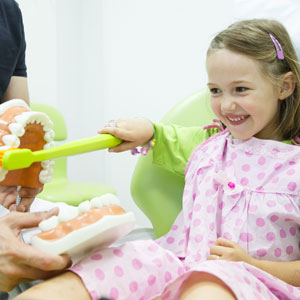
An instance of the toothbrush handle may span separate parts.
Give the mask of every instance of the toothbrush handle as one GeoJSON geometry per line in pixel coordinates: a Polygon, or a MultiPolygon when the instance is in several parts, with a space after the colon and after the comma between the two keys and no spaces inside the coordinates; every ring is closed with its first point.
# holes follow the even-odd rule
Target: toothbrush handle
{"type": "Polygon", "coordinates": [[[99,134],[99,135],[92,137],[87,138],[74,141],[51,148],[44,150],[40,150],[32,152],[33,156],[33,162],[41,161],[51,159],[84,153],[102,149],[113,147],[121,143],[121,140],[109,134],[99,134]]]}
{"type": "Polygon", "coordinates": [[[112,147],[116,146],[123,141],[109,134],[102,134],[96,136],[78,140],[70,142],[51,148],[32,152],[31,150],[25,148],[14,151],[8,151],[4,153],[2,160],[2,164],[5,170],[13,170],[25,168],[29,167],[33,163],[57,158],[67,156],[79,154],[112,147]]]}

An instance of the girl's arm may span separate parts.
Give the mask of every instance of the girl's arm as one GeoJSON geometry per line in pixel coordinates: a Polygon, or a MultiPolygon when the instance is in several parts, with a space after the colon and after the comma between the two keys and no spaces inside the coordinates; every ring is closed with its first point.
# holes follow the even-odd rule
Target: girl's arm
{"type": "Polygon", "coordinates": [[[218,132],[217,128],[204,130],[200,127],[184,127],[176,125],[166,125],[159,123],[151,123],[149,120],[141,118],[122,118],[115,121],[111,121],[98,132],[101,133],[109,133],[123,140],[123,143],[109,150],[113,152],[120,152],[132,149],[138,146],[144,146],[154,137],[156,141],[153,151],[153,162],[180,176],[184,176],[185,167],[192,152],[196,146],[214,134],[218,132]]]}
{"type": "Polygon", "coordinates": [[[291,285],[300,287],[300,262],[299,260],[295,261],[281,262],[263,260],[259,260],[252,258],[251,263],[254,266],[273,275],[274,276],[286,282],[291,285]]]}
{"type": "Polygon", "coordinates": [[[154,123],[155,131],[156,142],[153,151],[153,163],[154,163],[166,169],[171,172],[176,174],[180,176],[184,176],[185,168],[190,156],[195,148],[201,143],[212,135],[218,132],[218,129],[214,129],[204,130],[199,126],[195,127],[185,127],[173,124],[171,125],[167,125],[160,123],[154,123]]]}
{"type": "Polygon", "coordinates": [[[207,259],[212,260],[221,259],[231,261],[242,261],[254,266],[282,280],[291,285],[296,286],[300,286],[300,260],[294,261],[281,262],[264,260],[260,260],[253,258],[242,248],[236,243],[232,241],[223,238],[219,238],[212,246],[210,250],[210,255],[207,259]]]}

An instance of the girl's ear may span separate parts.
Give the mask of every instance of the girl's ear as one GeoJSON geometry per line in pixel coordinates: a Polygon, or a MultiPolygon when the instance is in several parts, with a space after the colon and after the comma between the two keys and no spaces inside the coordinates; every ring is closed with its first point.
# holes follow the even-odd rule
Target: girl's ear
{"type": "Polygon", "coordinates": [[[293,72],[290,71],[290,72],[285,73],[282,77],[280,81],[280,86],[279,99],[282,100],[283,100],[289,97],[294,91],[296,84],[295,76],[293,72]]]}

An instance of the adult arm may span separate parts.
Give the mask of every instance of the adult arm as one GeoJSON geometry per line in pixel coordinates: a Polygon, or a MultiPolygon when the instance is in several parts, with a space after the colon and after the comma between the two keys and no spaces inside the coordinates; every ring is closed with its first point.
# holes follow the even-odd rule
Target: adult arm
{"type": "Polygon", "coordinates": [[[10,82],[6,91],[3,97],[3,102],[13,99],[21,99],[25,101],[28,105],[30,104],[29,97],[28,86],[27,81],[27,77],[17,76],[12,76],[10,80],[10,82]]]}
{"type": "Polygon", "coordinates": [[[42,220],[57,214],[58,210],[54,209],[48,212],[32,213],[25,213],[13,212],[0,219],[0,291],[9,291],[19,284],[19,283],[38,279],[44,279],[55,275],[60,271],[64,270],[70,263],[70,259],[66,256],[53,255],[44,253],[28,245],[21,242],[19,238],[20,230],[26,228],[36,227],[42,220]]]}

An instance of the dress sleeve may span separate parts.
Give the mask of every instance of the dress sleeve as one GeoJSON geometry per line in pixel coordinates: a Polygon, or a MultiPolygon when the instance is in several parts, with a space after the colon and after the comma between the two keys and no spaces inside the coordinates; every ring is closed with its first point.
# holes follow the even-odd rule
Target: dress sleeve
{"type": "Polygon", "coordinates": [[[205,140],[214,134],[216,134],[219,130],[215,128],[204,130],[200,127],[184,127],[176,125],[164,125],[160,123],[154,123],[156,143],[153,149],[153,163],[158,165],[180,176],[184,176],[185,167],[191,154],[196,147],[205,140]]]}

